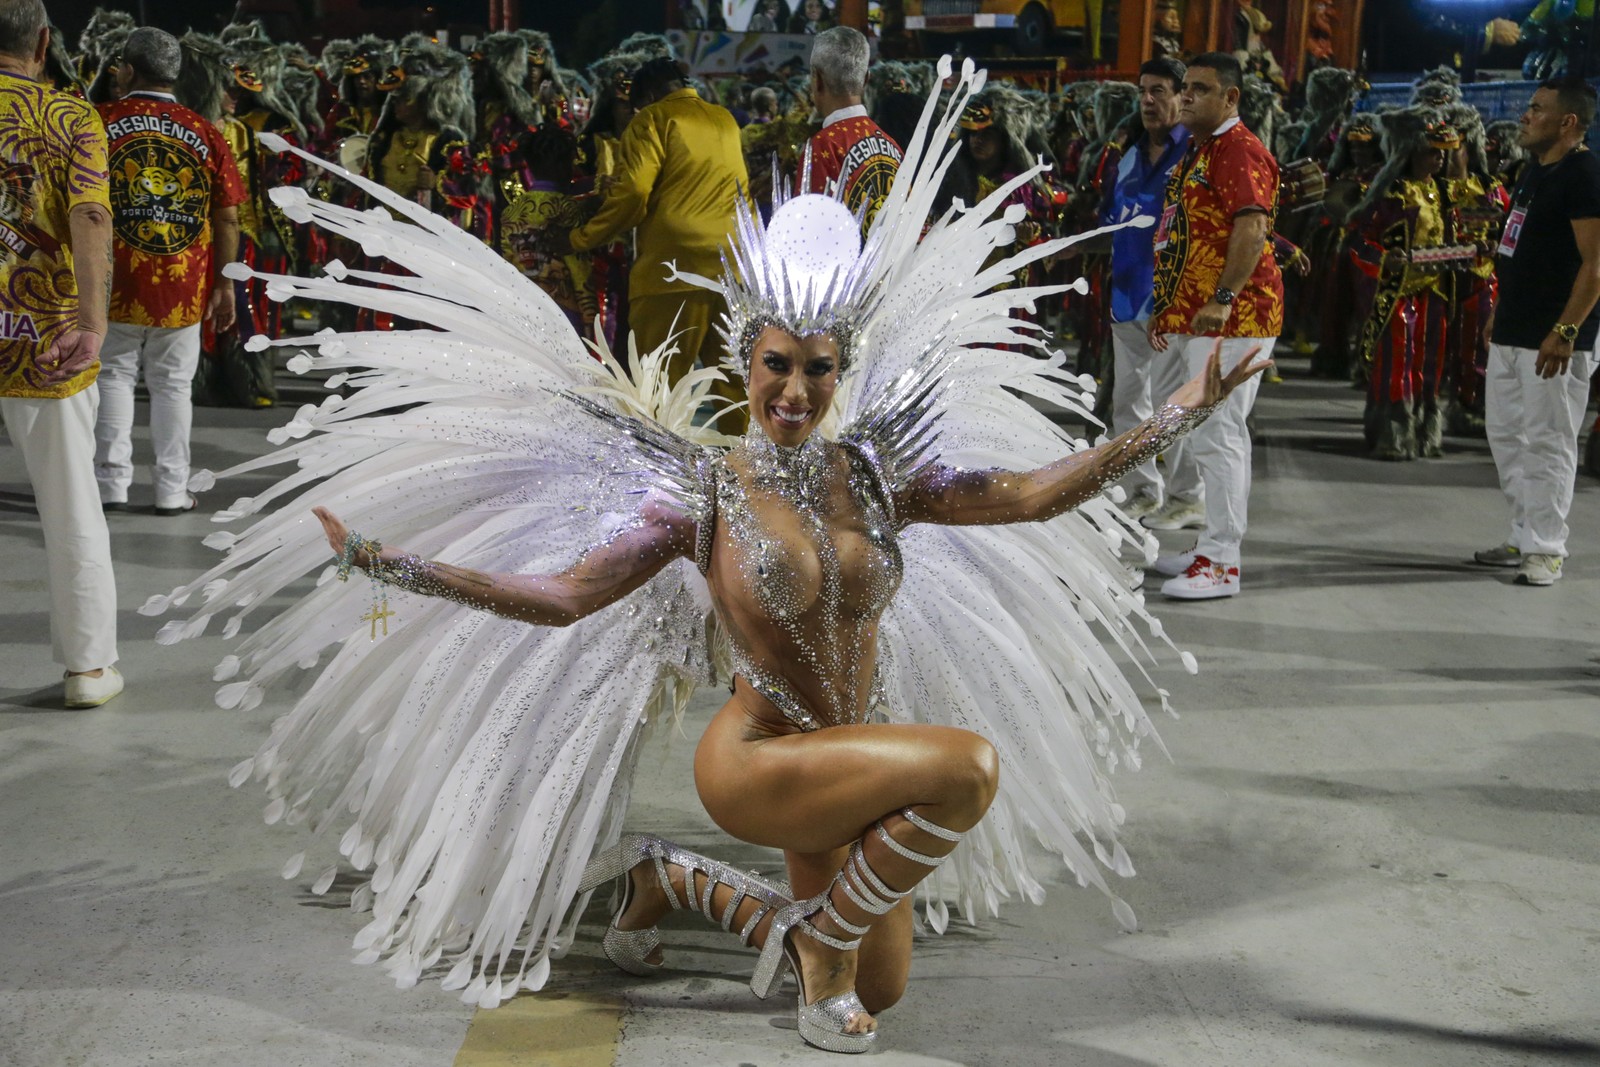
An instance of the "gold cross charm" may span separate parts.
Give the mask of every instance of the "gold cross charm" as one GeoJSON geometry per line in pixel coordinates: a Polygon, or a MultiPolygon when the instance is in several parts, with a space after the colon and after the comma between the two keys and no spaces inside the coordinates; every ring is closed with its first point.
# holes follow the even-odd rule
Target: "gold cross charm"
{"type": "Polygon", "coordinates": [[[383,635],[387,637],[389,630],[387,620],[392,617],[396,617],[396,613],[390,610],[385,597],[380,607],[376,603],[369,612],[360,618],[364,621],[369,621],[371,625],[371,639],[376,641],[379,622],[381,621],[383,626],[383,635]]]}

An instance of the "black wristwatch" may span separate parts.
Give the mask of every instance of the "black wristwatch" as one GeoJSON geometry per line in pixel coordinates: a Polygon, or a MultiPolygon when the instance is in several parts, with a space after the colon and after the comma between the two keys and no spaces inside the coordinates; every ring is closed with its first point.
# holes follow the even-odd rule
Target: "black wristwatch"
{"type": "Polygon", "coordinates": [[[1569,343],[1575,343],[1580,331],[1580,324],[1558,323],[1552,328],[1552,332],[1556,334],[1569,343]]]}
{"type": "Polygon", "coordinates": [[[1233,290],[1219,285],[1216,290],[1213,296],[1213,302],[1223,306],[1230,306],[1235,300],[1237,295],[1233,290]]]}

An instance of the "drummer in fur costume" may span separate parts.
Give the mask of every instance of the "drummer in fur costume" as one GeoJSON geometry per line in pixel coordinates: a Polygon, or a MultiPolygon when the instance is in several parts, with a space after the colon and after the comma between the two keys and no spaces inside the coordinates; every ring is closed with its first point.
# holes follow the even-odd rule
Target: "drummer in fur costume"
{"type": "Polygon", "coordinates": [[[453,50],[424,43],[407,53],[379,79],[378,88],[387,94],[369,147],[366,172],[386,187],[432,210],[447,213],[452,200],[466,200],[462,206],[470,210],[476,203],[476,176],[470,155],[469,130],[472,123],[472,102],[468,88],[466,58],[453,50]]]}
{"type": "Polygon", "coordinates": [[[1352,115],[1340,128],[1328,166],[1328,187],[1322,208],[1327,230],[1309,251],[1313,269],[1307,287],[1321,292],[1318,343],[1311,362],[1312,374],[1323,377],[1348,380],[1352,374],[1352,325],[1364,321],[1372,294],[1363,274],[1358,274],[1352,252],[1351,217],[1383,163],[1379,117],[1374,113],[1365,112],[1352,115]]]}
{"type": "Polygon", "coordinates": [[[1493,320],[1498,292],[1494,255],[1510,205],[1509,192],[1491,173],[1486,148],[1486,132],[1479,112],[1463,102],[1446,108],[1444,117],[1461,134],[1461,142],[1447,160],[1446,183],[1455,238],[1461,244],[1474,246],[1478,253],[1449,275],[1451,314],[1446,342],[1448,351],[1447,387],[1454,400],[1449,414],[1452,432],[1482,433],[1484,413],[1484,386],[1488,357],[1488,326],[1493,320]]]}
{"type": "MultiPolygon", "coordinates": [[[[182,67],[173,91],[178,101],[217,125],[228,145],[247,195],[238,208],[240,259],[246,263],[286,263],[285,247],[293,247],[293,232],[281,233],[276,227],[289,225],[267,199],[269,165],[276,172],[288,171],[285,162],[262,150],[256,129],[235,114],[240,102],[253,96],[261,86],[260,78],[246,65],[235,61],[232,50],[216,36],[192,32],[181,38],[182,67]]],[[[202,402],[249,407],[270,407],[276,399],[271,351],[248,352],[242,343],[255,334],[278,335],[282,306],[266,299],[264,282],[252,279],[234,282],[237,317],[234,329],[217,336],[207,328],[202,331],[203,359],[197,398],[202,402]]]]}
{"type": "Polygon", "coordinates": [[[113,59],[120,53],[123,43],[136,25],[133,16],[124,11],[106,9],[97,7],[79,37],[77,67],[79,78],[88,88],[88,98],[91,103],[102,103],[112,99],[114,75],[113,59]]]}
{"type": "MultiPolygon", "coordinates": [[[[472,157],[468,131],[473,120],[466,57],[455,51],[426,42],[412,41],[409,51],[403,47],[400,62],[385,72],[377,87],[387,95],[370,144],[366,162],[367,175],[395,193],[448,218],[471,233],[475,214],[481,205],[480,182],[482,176],[472,157]]],[[[357,319],[359,329],[388,329],[403,324],[384,313],[362,309],[357,319]]]]}
{"type": "Polygon", "coordinates": [[[558,66],[552,38],[542,31],[523,29],[514,32],[522,38],[526,46],[526,76],[523,87],[534,108],[534,120],[529,125],[536,128],[547,122],[556,122],[567,113],[570,89],[558,66]]]}
{"type": "Polygon", "coordinates": [[[472,232],[499,247],[499,219],[506,206],[533,182],[525,147],[527,136],[542,124],[542,111],[529,91],[533,55],[524,36],[511,32],[491,33],[481,41],[472,56],[472,77],[476,100],[476,133],[471,150],[480,170],[486,170],[481,206],[474,214],[472,232]]]}
{"type": "Polygon", "coordinates": [[[1359,354],[1371,370],[1365,422],[1367,438],[1376,459],[1403,460],[1442,455],[1444,412],[1441,394],[1446,363],[1445,341],[1450,308],[1446,278],[1451,262],[1445,258],[1457,242],[1445,171],[1448,155],[1461,145],[1460,133],[1431,108],[1407,108],[1383,115],[1385,149],[1388,160],[1354,214],[1356,260],[1375,293],[1362,329],[1359,354]]]}
{"type": "Polygon", "coordinates": [[[373,34],[354,40],[331,41],[322,54],[322,73],[334,86],[335,100],[322,119],[322,155],[326,158],[358,163],[356,170],[365,170],[367,140],[376,130],[385,95],[378,87],[379,78],[396,63],[397,57],[392,44],[373,34]],[[361,138],[353,144],[351,138],[361,138]]]}

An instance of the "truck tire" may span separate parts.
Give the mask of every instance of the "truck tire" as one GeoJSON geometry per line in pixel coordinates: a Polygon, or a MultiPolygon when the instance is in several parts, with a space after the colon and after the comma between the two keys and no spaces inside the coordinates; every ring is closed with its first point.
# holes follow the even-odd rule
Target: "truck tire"
{"type": "Polygon", "coordinates": [[[1049,14],[1040,3],[1031,3],[1018,15],[1013,32],[1013,47],[1018,54],[1028,56],[1040,55],[1045,52],[1053,32],[1053,27],[1049,14]]]}

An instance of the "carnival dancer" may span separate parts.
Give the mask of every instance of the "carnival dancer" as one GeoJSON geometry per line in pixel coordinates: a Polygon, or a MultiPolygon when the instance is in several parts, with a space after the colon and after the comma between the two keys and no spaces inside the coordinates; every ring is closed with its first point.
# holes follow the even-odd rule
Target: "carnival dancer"
{"type": "Polygon", "coordinates": [[[1376,293],[1362,329],[1359,356],[1369,368],[1369,388],[1364,420],[1367,443],[1376,459],[1401,460],[1441,456],[1444,414],[1441,398],[1449,307],[1444,276],[1462,258],[1452,239],[1444,173],[1447,155],[1461,145],[1459,133],[1429,108],[1408,108],[1383,115],[1386,163],[1356,211],[1352,224],[1357,237],[1354,252],[1376,293]]]}
{"type": "Polygon", "coordinates": [[[902,156],[901,148],[870,118],[862,101],[871,51],[864,35],[850,27],[834,27],[816,35],[810,56],[811,92],[816,111],[824,116],[822,129],[807,141],[808,191],[821,193],[837,186],[845,206],[861,213],[864,233],[886,196],[902,156]]]}
{"type": "Polygon", "coordinates": [[[477,128],[472,147],[474,160],[487,172],[484,177],[486,187],[481,206],[472,221],[471,231],[485,240],[499,243],[499,214],[535,181],[526,154],[526,139],[533,130],[547,125],[542,109],[528,90],[533,53],[527,40],[520,33],[498,32],[483,37],[473,55],[472,71],[477,110],[477,128]]]}
{"type": "Polygon", "coordinates": [[[335,98],[322,119],[323,134],[318,154],[363,171],[369,139],[375,134],[385,96],[378,86],[379,77],[395,63],[393,45],[378,36],[366,35],[356,40],[331,41],[324,50],[323,72],[335,88],[335,98]]]}
{"type": "Polygon", "coordinates": [[[569,250],[562,255],[550,251],[568,231],[584,223],[598,206],[599,200],[593,194],[579,198],[572,189],[578,141],[570,130],[551,122],[528,136],[524,155],[531,175],[529,183],[507,205],[500,224],[500,253],[557,303],[575,330],[589,340],[594,338],[593,329],[598,312],[591,256],[569,250]]]}
{"type": "Polygon", "coordinates": [[[1328,167],[1328,180],[1322,211],[1326,223],[1315,231],[1306,251],[1312,265],[1307,284],[1309,289],[1322,292],[1317,347],[1311,361],[1312,374],[1328,378],[1352,380],[1352,339],[1359,335],[1359,325],[1365,318],[1375,293],[1355,266],[1350,219],[1382,166],[1381,129],[1376,113],[1360,113],[1352,116],[1342,127],[1328,167]]]}
{"type": "Polygon", "coordinates": [[[166,626],[163,641],[200,633],[213,610],[250,615],[292,584],[301,597],[220,666],[222,706],[255,706],[276,677],[320,659],[319,676],[232,780],[268,783],[268,819],[332,834],[355,811],[340,848],[374,877],[356,899],[374,910],[357,950],[409,987],[431,968],[484,1008],[546,983],[590,889],[627,875],[605,952],[635,974],[655,967],[653,916],[676,905],[702,912],[761,947],[754,989],[768,995],[791,965],[800,985],[799,1032],[816,1046],[853,1053],[873,1045],[877,1010],[904,991],[915,893],[938,931],[953,899],[972,917],[1013,894],[1040,900],[1037,839],[1088,883],[1108,890],[1098,863],[1131,874],[1105,769],[1128,761],[1153,730],[1106,640],[1134,650],[1149,618],[1109,542],[1139,535],[1099,490],[1199,421],[1265,366],[1246,358],[1224,376],[1216,358],[1149,422],[1097,449],[1072,442],[1022,394],[1082,409],[1084,399],[1054,361],[1006,348],[1038,335],[1008,312],[1034,295],[993,285],[1064,241],[985,267],[1011,234],[997,211],[1010,189],[924,228],[957,123],[981,77],[968,61],[941,117],[933,95],[865,246],[847,208],[814,194],[779,203],[768,228],[740,201],[730,259],[720,289],[731,368],[747,377],[754,429],[730,448],[691,423],[711,372],[667,386],[661,348],[644,358],[633,381],[592,358],[551,302],[477,241],[387,190],[373,190],[403,221],[282,193],[294,215],[385,245],[419,280],[409,293],[329,278],[273,278],[273,293],[383,302],[440,330],[320,338],[321,365],[361,370],[359,399],[307,412],[276,437],[294,444],[259,463],[292,463],[289,480],[236,506],[251,528],[211,539],[229,558],[147,612],[188,601],[203,617],[166,626]],[[698,786],[713,818],[736,836],[784,850],[794,894],[653,837],[619,835],[646,723],[669,720],[718,661],[735,688],[700,742],[698,786]],[[327,563],[325,539],[305,510],[315,502],[339,550],[338,576],[368,566],[378,598],[353,631],[366,590],[338,581],[297,584],[327,563]],[[414,556],[346,531],[336,514],[418,551],[414,556]],[[404,587],[433,599],[404,598],[398,616],[381,597],[404,587]]]}
{"type": "MultiPolygon", "coordinates": [[[[1012,245],[994,251],[993,258],[996,262],[1043,240],[1055,207],[1042,179],[1042,173],[1022,144],[1021,118],[1012,106],[1014,95],[988,85],[974,96],[959,120],[960,148],[943,188],[937,212],[945,211],[951,203],[977,204],[1003,188],[1006,207],[1020,206],[1024,216],[1015,224],[1012,245]],[[1028,172],[1033,177],[1019,184],[1017,176],[1028,172]]],[[[1031,261],[1028,267],[1009,283],[1024,287],[1035,284],[1044,266],[1031,261]]],[[[1017,314],[1031,317],[1036,313],[1020,308],[1017,314]]]]}
{"type": "MultiPolygon", "coordinates": [[[[1180,118],[1193,134],[1184,160],[1172,173],[1157,234],[1154,309],[1151,319],[1151,343],[1158,352],[1176,347],[1190,368],[1202,367],[1216,338],[1222,338],[1223,366],[1232,367],[1256,350],[1269,353],[1282,329],[1283,286],[1271,239],[1278,202],[1278,164],[1238,117],[1243,75],[1237,60],[1224,53],[1207,53],[1193,59],[1186,72],[1180,118]]],[[[1251,443],[1247,420],[1260,380],[1252,378],[1188,441],[1204,485],[1206,521],[1192,550],[1158,558],[1155,570],[1170,577],[1161,590],[1166,597],[1210,599],[1239,595],[1241,581],[1241,544],[1246,531],[1252,467],[1251,443]]]]}
{"type": "MultiPolygon", "coordinates": [[[[570,112],[569,87],[558,65],[551,37],[542,31],[527,29],[515,31],[526,42],[526,68],[525,95],[532,101],[535,111],[533,126],[538,127],[561,118],[570,112]]],[[[625,44],[618,50],[629,50],[625,44]]]]}
{"type": "MultiPolygon", "coordinates": [[[[258,22],[242,27],[227,27],[221,38],[230,51],[233,77],[228,87],[227,106],[231,120],[222,128],[249,197],[239,208],[241,260],[266,272],[299,269],[300,237],[268,195],[275,188],[300,185],[307,175],[299,159],[261,150],[261,133],[283,138],[298,146],[308,143],[309,133],[283,89],[284,55],[266,38],[258,22]]],[[[242,361],[244,373],[230,376],[242,380],[244,405],[267,408],[276,402],[275,368],[268,352],[252,352],[244,343],[254,336],[280,337],[282,331],[282,306],[268,299],[260,282],[247,282],[236,293],[236,333],[230,344],[219,343],[221,358],[227,362],[242,361]]]]}
{"type": "Polygon", "coordinates": [[[383,109],[373,135],[367,159],[367,174],[395,193],[414,200],[423,207],[455,218],[469,232],[476,232],[469,219],[464,221],[452,211],[453,207],[469,213],[477,207],[477,172],[470,154],[469,128],[472,118],[465,56],[441,46],[423,45],[408,52],[380,78],[379,87],[385,94],[383,109]]]}
{"type": "MultiPolygon", "coordinates": [[[[386,94],[382,113],[369,145],[365,172],[388,190],[448,219],[476,236],[473,219],[484,203],[480,170],[472,156],[469,137],[463,125],[472,121],[466,60],[459,52],[419,42],[382,76],[378,87],[386,94]]],[[[357,329],[391,330],[399,325],[392,315],[379,309],[357,308],[357,329]]],[[[364,258],[357,267],[393,273],[392,261],[374,263],[364,258]]]]}
{"type": "Polygon", "coordinates": [[[96,7],[78,39],[78,75],[87,88],[87,99],[92,103],[102,103],[114,99],[114,61],[127,37],[137,25],[135,18],[126,11],[96,7]]]}
{"type": "MultiPolygon", "coordinates": [[[[1102,83],[1093,94],[1094,138],[1084,149],[1069,210],[1075,229],[1093,225],[1108,192],[1115,183],[1126,144],[1137,135],[1128,124],[1138,114],[1139,92],[1135,85],[1110,81],[1102,83]]],[[[1104,379],[1112,358],[1110,263],[1103,250],[1089,250],[1081,268],[1089,290],[1079,299],[1068,298],[1075,306],[1075,332],[1079,342],[1077,370],[1104,379]]],[[[1109,397],[1109,391],[1101,396],[1101,410],[1097,412],[1104,419],[1110,412],[1104,406],[1109,397]]]]}
{"type": "MultiPolygon", "coordinates": [[[[591,65],[590,74],[598,86],[594,108],[579,140],[578,168],[591,182],[592,191],[602,199],[621,178],[621,140],[634,114],[631,99],[633,73],[647,60],[640,53],[613,53],[591,65]]],[[[628,278],[633,262],[632,234],[624,234],[591,250],[589,257],[600,332],[618,358],[626,363],[629,326],[628,278]]]]}
{"type": "Polygon", "coordinates": [[[1494,257],[1509,206],[1509,192],[1490,171],[1484,125],[1477,109],[1464,103],[1446,108],[1445,119],[1459,132],[1461,144],[1448,155],[1445,173],[1445,194],[1449,206],[1451,242],[1476,250],[1470,259],[1464,255],[1449,276],[1450,318],[1447,326],[1445,384],[1448,399],[1447,426],[1453,433],[1483,435],[1484,399],[1483,385],[1488,361],[1489,327],[1493,322],[1498,290],[1494,257]]]}

